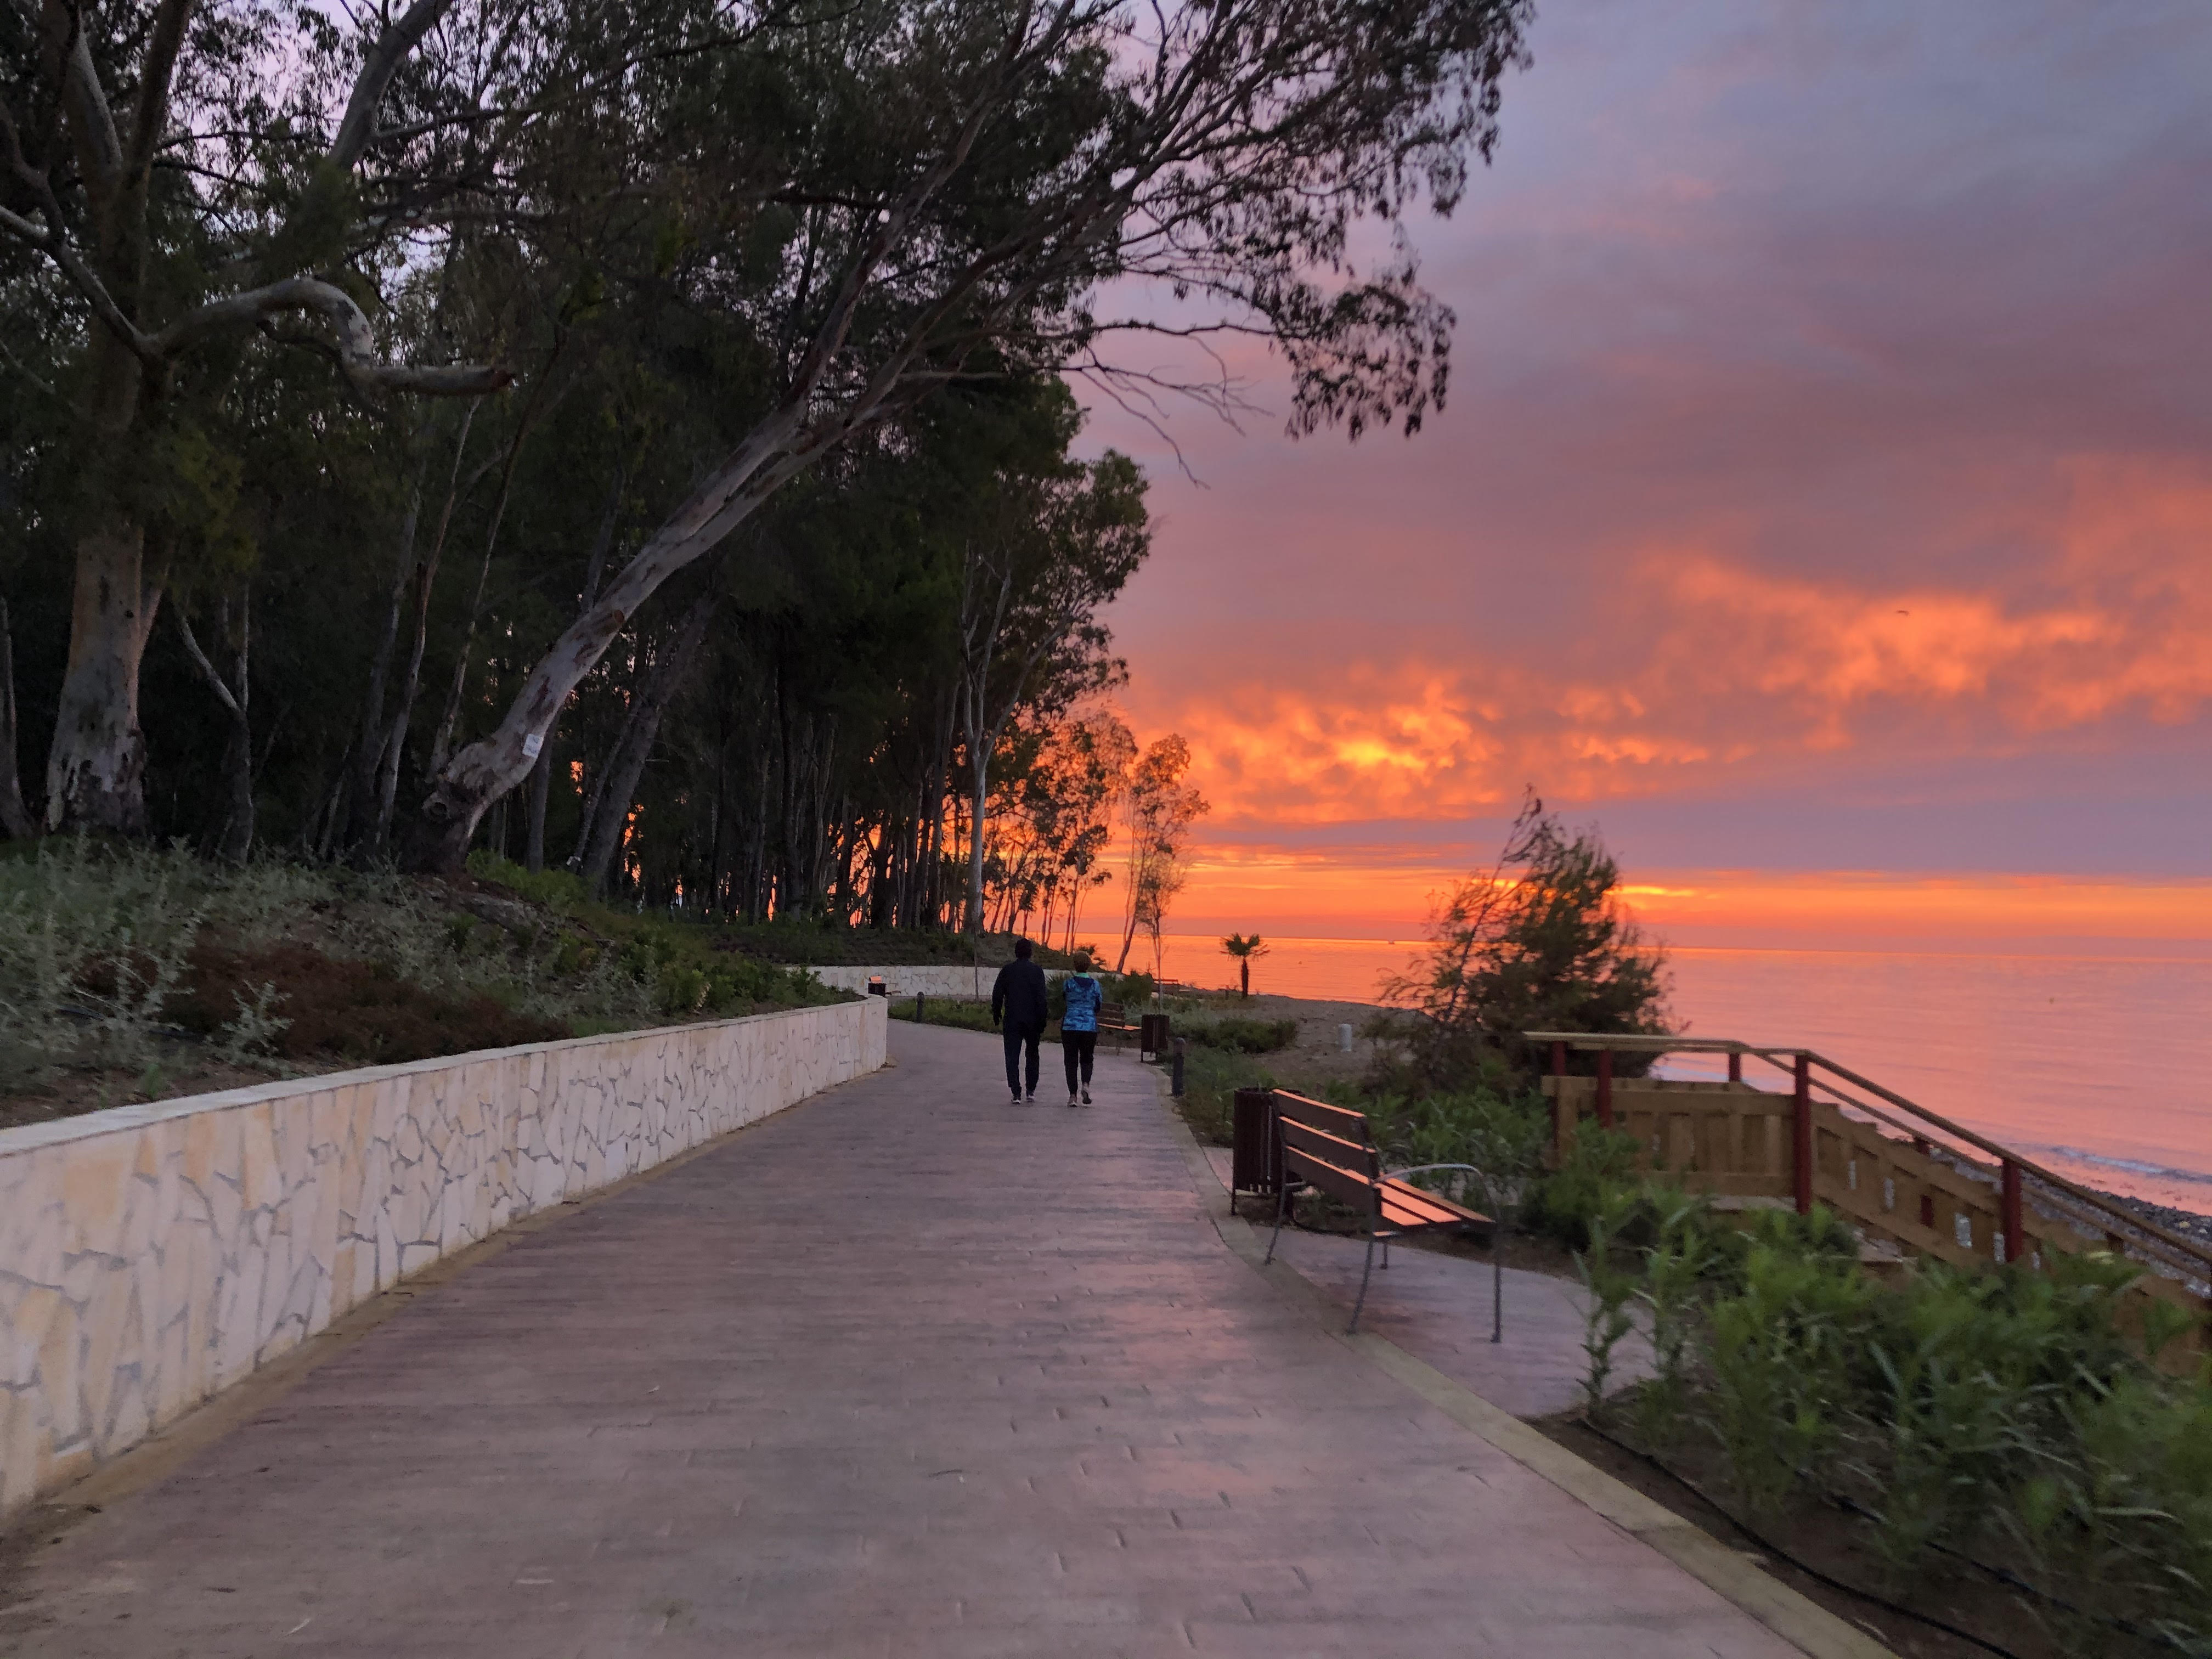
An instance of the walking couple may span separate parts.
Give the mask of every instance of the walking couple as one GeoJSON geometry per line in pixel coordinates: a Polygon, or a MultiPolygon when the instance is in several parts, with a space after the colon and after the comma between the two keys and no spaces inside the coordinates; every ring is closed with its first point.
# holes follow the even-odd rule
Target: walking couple
{"type": "MultiPolygon", "coordinates": [[[[1040,1042],[1049,1020],[1048,990],[1042,969],[1033,961],[1031,942],[1023,939],[1016,943],[1016,960],[1002,968],[994,984],[990,1011],[994,1024],[1002,1024],[1006,1075],[1013,1104],[1034,1103],[1041,1068],[1040,1042]]],[[[1089,1105],[1103,991],[1091,974],[1089,953],[1079,951],[1074,957],[1075,969],[1064,981],[1065,1006],[1061,1022],[1061,1041],[1070,1108],[1089,1105]]]]}

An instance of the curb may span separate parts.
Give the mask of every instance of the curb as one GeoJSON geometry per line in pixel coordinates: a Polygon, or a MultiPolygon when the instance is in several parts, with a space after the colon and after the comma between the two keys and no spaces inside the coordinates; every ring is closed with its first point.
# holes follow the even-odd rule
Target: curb
{"type": "Polygon", "coordinates": [[[1264,1249],[1253,1227],[1233,1212],[1231,1198],[1202,1149],[1162,1089],[1161,1105],[1198,1196],[1224,1245],[1328,1334],[1487,1443],[1663,1555],[1811,1659],[1899,1659],[1893,1651],[1857,1627],[1783,1583],[1717,1539],[1553,1442],[1516,1418],[1389,1340],[1365,1332],[1346,1335],[1344,1310],[1282,1259],[1263,1267],[1264,1249]]]}

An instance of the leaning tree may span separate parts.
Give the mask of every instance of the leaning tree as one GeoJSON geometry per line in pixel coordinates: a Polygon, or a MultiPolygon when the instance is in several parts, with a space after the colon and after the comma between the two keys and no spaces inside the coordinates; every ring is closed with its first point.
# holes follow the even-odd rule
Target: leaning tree
{"type": "Polygon", "coordinates": [[[654,261],[636,280],[684,288],[688,304],[743,315],[759,339],[763,372],[745,432],[534,665],[493,732],[454,753],[434,775],[408,847],[418,868],[457,866],[487,808],[527,775],[570,694],[659,588],[714,549],[800,471],[945,385],[982,375],[1073,373],[1122,396],[1159,389],[1115,345],[1133,337],[1263,340],[1289,361],[1297,429],[1417,425],[1443,393],[1451,313],[1420,286],[1404,222],[1419,203],[1449,212],[1496,137],[1501,77],[1523,58],[1528,0],[1218,0],[1206,5],[1133,6],[1121,0],[848,0],[785,10],[775,25],[700,42],[690,13],[664,51],[637,50],[658,9],[623,0],[578,0],[598,36],[625,43],[635,72],[599,78],[548,118],[569,124],[564,153],[589,154],[595,131],[646,158],[623,182],[624,200],[659,204],[654,261]]]}

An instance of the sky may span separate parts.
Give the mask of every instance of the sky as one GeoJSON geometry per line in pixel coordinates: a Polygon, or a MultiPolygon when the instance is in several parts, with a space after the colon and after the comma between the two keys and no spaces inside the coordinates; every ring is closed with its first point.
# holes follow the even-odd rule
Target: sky
{"type": "Polygon", "coordinates": [[[1232,427],[1194,407],[1173,410],[1163,436],[1102,401],[1090,435],[1138,456],[1154,481],[1155,552],[1110,618],[1132,676],[1121,702],[1140,738],[1181,732],[1212,808],[1175,926],[1383,936],[1404,931],[1453,876],[1491,858],[1524,787],[1607,836],[1648,915],[1680,943],[1986,938],[2212,952],[2212,7],[2148,0],[2099,8],[2069,0],[1547,0],[1532,32],[1534,65],[1506,84],[1500,147],[1451,220],[1413,225],[1426,282],[1457,313],[1449,404],[1415,436],[1289,438],[1280,366],[1239,359],[1257,412],[1232,427]]]}

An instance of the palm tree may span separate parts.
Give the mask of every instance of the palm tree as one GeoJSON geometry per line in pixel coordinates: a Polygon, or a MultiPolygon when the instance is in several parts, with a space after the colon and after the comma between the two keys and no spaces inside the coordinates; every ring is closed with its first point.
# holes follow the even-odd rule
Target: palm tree
{"type": "Polygon", "coordinates": [[[1256,934],[1248,938],[1238,933],[1233,933],[1221,942],[1224,952],[1239,960],[1240,974],[1240,995],[1248,1000],[1250,994],[1249,983],[1250,963],[1253,958],[1267,953],[1269,949],[1256,934]]]}

